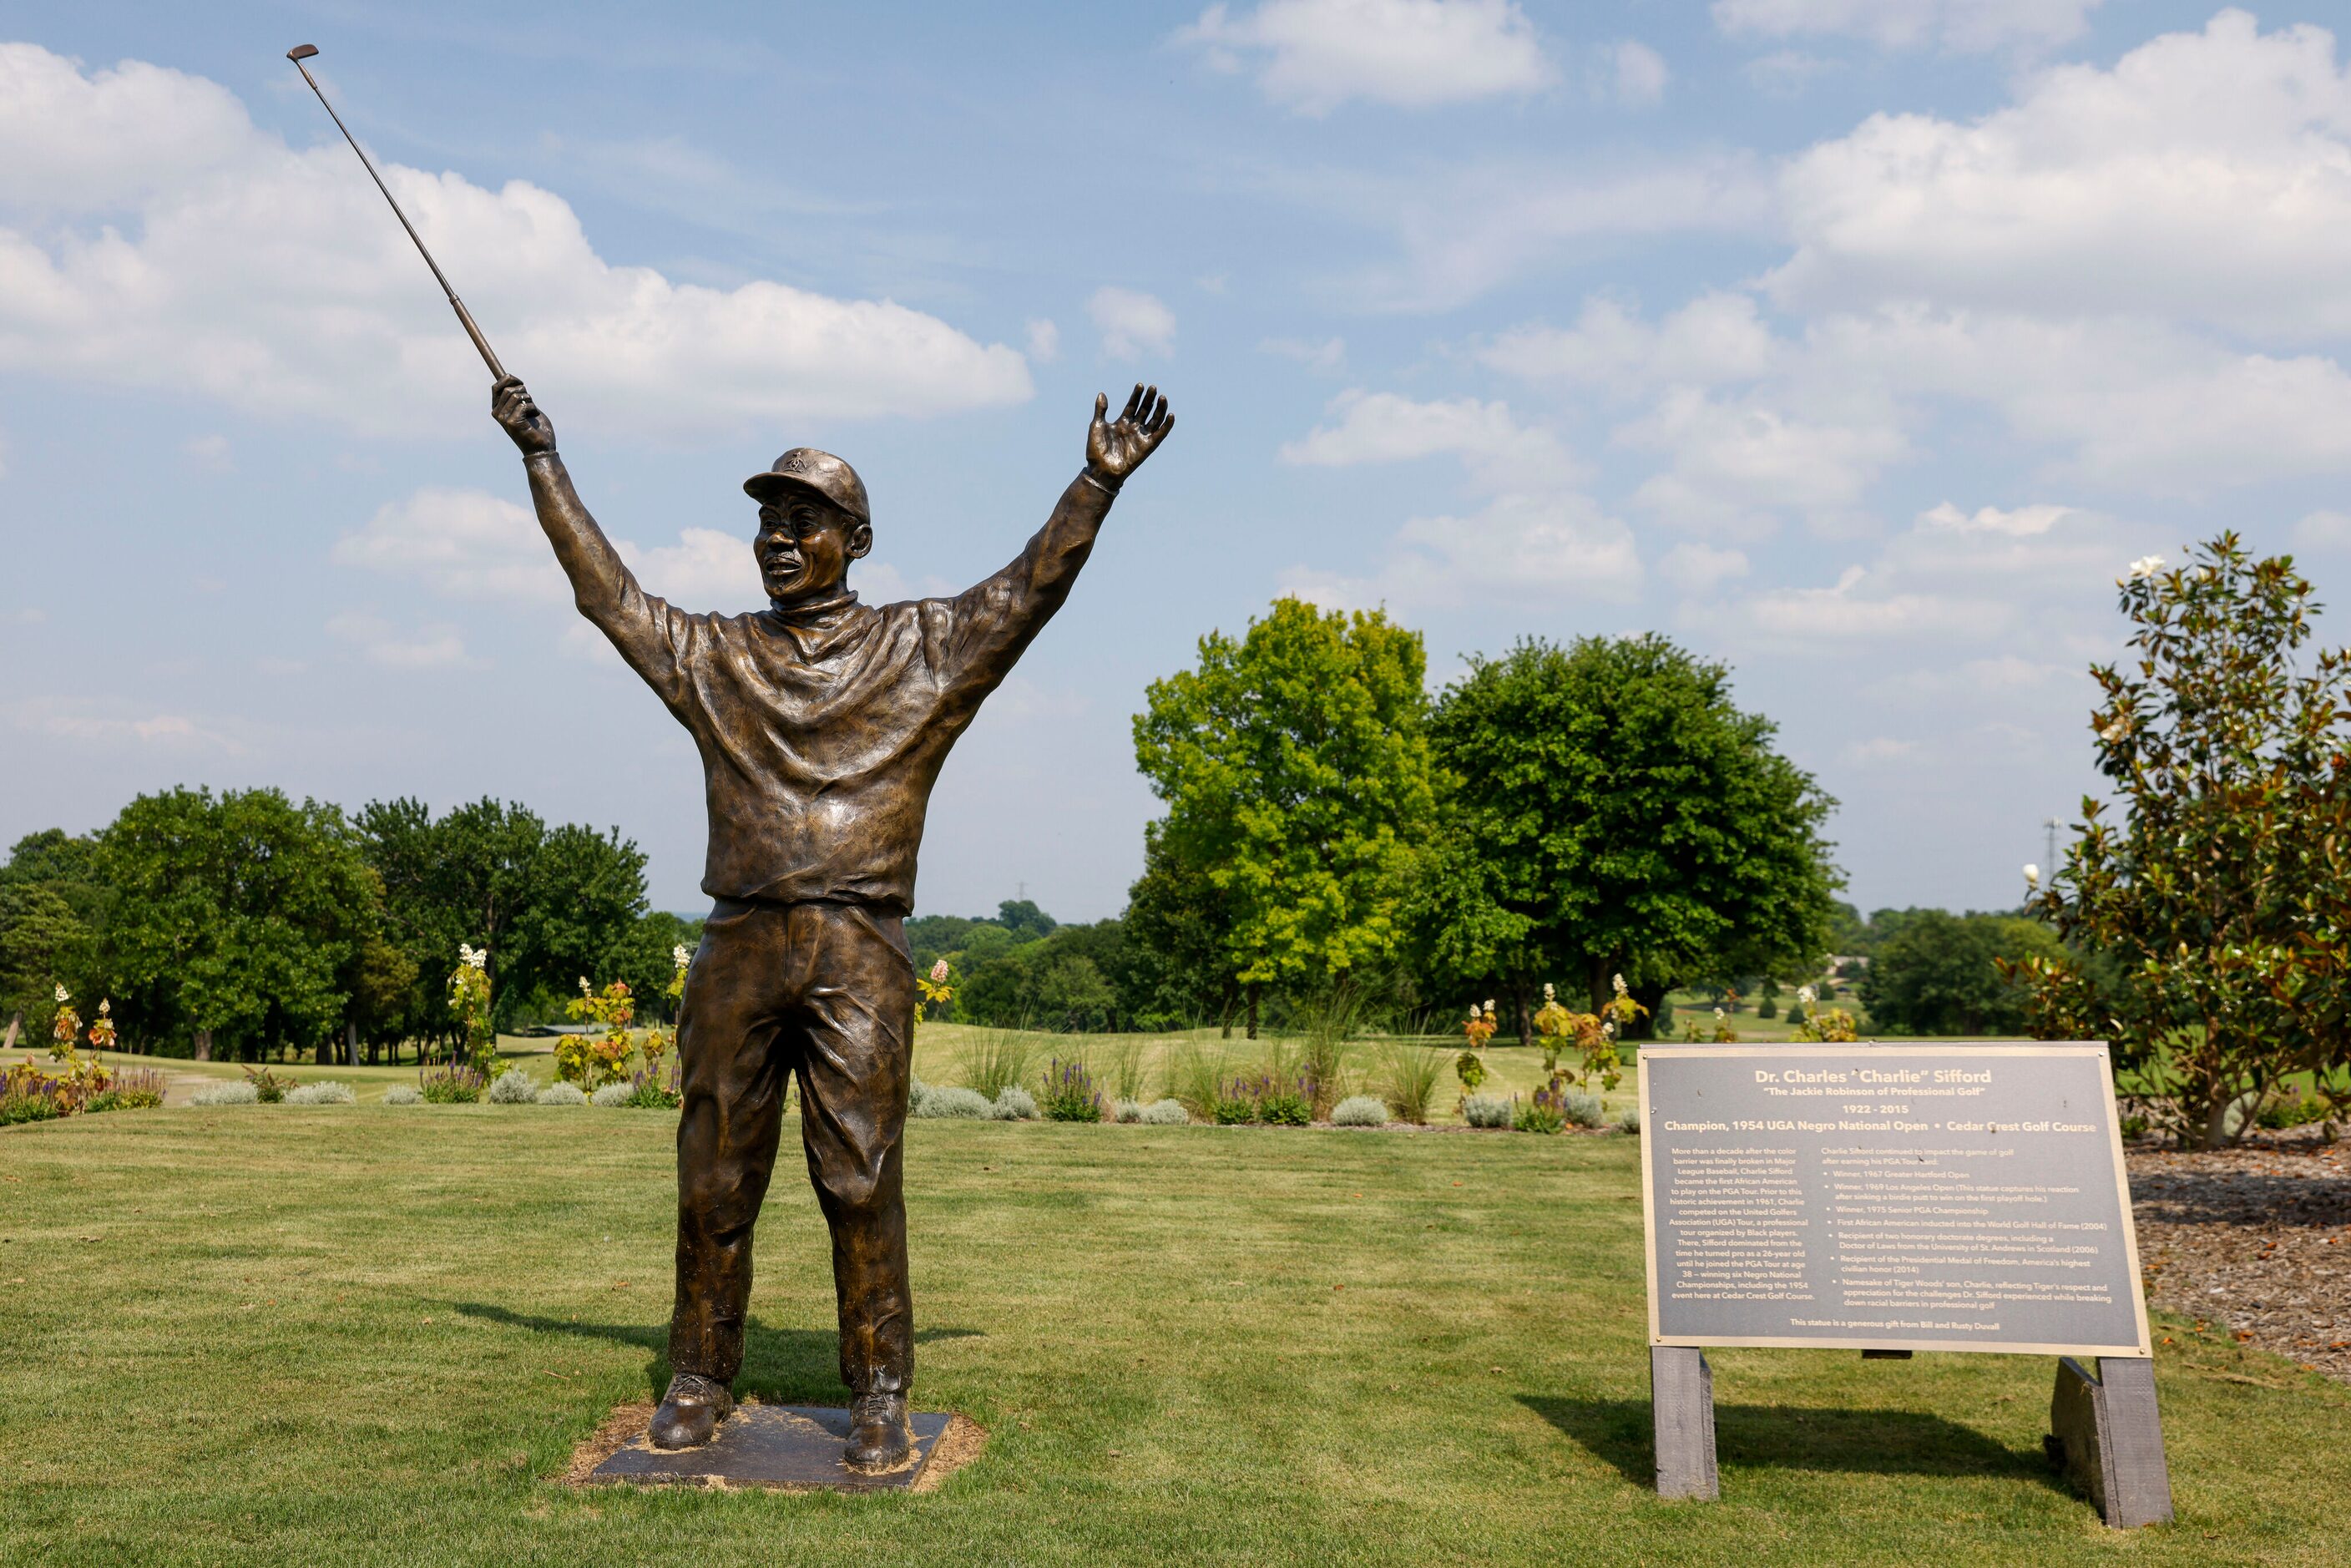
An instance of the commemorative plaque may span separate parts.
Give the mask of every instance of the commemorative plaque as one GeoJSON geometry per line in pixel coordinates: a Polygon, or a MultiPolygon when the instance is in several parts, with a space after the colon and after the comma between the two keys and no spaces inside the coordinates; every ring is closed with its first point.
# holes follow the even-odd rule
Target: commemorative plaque
{"type": "Polygon", "coordinates": [[[2081,1476],[2111,1523],[2142,1523],[2171,1515],[2150,1371],[2150,1345],[2107,1050],[2102,1043],[1648,1045],[1639,1052],[1645,1231],[1660,1490],[1667,1495],[1715,1496],[1710,1375],[1704,1346],[1841,1348],[1900,1358],[1917,1351],[2005,1352],[2064,1356],[2053,1413],[2052,1457],[2081,1476]]]}
{"type": "Polygon", "coordinates": [[[2118,1356],[2150,1354],[2106,1051],[2102,1045],[1850,1046],[1650,1046],[1640,1052],[1651,1341],[1656,1343],[1997,1351],[2118,1356]]]}

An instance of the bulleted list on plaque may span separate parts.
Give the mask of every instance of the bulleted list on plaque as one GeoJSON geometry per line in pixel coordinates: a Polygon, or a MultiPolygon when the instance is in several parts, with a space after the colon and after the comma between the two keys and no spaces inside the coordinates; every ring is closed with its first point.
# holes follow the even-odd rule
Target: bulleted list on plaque
{"type": "Polygon", "coordinates": [[[1648,1046],[1640,1055],[1653,1343],[1996,1350],[2113,1355],[2147,1354],[2147,1333],[2105,1050],[2097,1044],[2020,1046],[1648,1046]]]}

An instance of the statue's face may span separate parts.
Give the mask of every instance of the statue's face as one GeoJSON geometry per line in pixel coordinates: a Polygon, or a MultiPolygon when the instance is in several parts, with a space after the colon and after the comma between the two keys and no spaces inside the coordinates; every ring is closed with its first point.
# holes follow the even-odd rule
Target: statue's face
{"type": "Polygon", "coordinates": [[[821,600],[836,593],[844,580],[850,562],[867,554],[871,545],[871,528],[813,494],[788,495],[761,506],[755,550],[766,591],[771,601],[787,604],[821,600]]]}

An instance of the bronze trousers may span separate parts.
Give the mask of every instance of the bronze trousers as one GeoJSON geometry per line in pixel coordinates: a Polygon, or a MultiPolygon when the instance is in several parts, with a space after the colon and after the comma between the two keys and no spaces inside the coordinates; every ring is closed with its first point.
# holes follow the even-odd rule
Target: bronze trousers
{"type": "Polygon", "coordinates": [[[753,1268],[753,1229],[773,1171],[790,1075],[800,1084],[803,1142],[810,1176],[831,1231],[839,1320],[841,1376],[854,1394],[907,1391],[912,1376],[912,1333],[901,1146],[910,1082],[914,982],[900,919],[845,902],[764,904],[719,900],[693,959],[678,1019],[683,1102],[678,1134],[679,1205],[675,1296],[670,1343],[671,1369],[731,1383],[740,1369],[753,1268]]]}

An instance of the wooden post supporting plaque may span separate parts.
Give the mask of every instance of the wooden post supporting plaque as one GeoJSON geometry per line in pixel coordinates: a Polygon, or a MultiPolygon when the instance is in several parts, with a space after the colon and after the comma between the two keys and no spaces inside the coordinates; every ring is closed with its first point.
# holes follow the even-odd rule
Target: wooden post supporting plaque
{"type": "Polygon", "coordinates": [[[2046,1451],[2117,1529],[2173,1517],[2107,1048],[2076,1044],[1645,1046],[1639,1057],[1656,1477],[1662,1498],[1719,1497],[1708,1345],[1859,1349],[1869,1359],[1907,1359],[1917,1349],[2061,1355],[2046,1451]]]}

